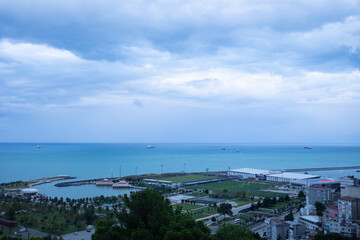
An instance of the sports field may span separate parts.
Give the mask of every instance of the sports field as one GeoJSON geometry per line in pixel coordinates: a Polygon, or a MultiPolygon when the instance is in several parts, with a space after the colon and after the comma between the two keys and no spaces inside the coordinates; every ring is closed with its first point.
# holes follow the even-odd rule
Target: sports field
{"type": "Polygon", "coordinates": [[[212,190],[215,192],[220,192],[226,190],[231,193],[240,192],[244,192],[247,194],[249,194],[262,197],[267,197],[282,196],[286,194],[284,194],[271,192],[265,192],[260,190],[264,190],[269,189],[275,186],[271,184],[251,183],[247,182],[231,181],[225,181],[227,182],[223,182],[213,183],[187,187],[189,189],[197,189],[212,190]]]}
{"type": "Polygon", "coordinates": [[[189,175],[178,176],[170,177],[158,178],[158,180],[161,180],[170,181],[174,183],[178,183],[192,181],[200,180],[211,179],[218,178],[215,176],[209,176],[194,174],[187,174],[189,175]]]}

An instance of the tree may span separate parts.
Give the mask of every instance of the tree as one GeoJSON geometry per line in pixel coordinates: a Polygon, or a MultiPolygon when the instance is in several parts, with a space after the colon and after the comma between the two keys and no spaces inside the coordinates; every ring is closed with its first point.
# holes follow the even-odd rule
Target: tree
{"type": "Polygon", "coordinates": [[[294,219],[294,215],[293,217],[292,209],[289,214],[285,216],[284,220],[287,221],[293,221],[294,219]]]}
{"type": "Polygon", "coordinates": [[[319,202],[315,202],[316,214],[319,216],[323,216],[323,212],[325,209],[325,205],[323,203],[319,202]]]}
{"type": "Polygon", "coordinates": [[[16,219],[15,216],[15,210],[13,206],[10,206],[5,212],[5,217],[10,220],[14,220],[16,219]]]}
{"type": "Polygon", "coordinates": [[[218,209],[218,212],[223,215],[227,214],[231,216],[232,216],[233,212],[232,214],[231,208],[232,210],[232,205],[228,203],[221,203],[218,209]]]}
{"type": "Polygon", "coordinates": [[[95,233],[92,238],[94,240],[133,239],[149,239],[153,240],[162,239],[210,239],[211,235],[209,229],[204,226],[202,222],[195,222],[190,215],[181,213],[181,209],[173,210],[168,199],[164,199],[161,195],[154,190],[150,189],[146,189],[135,193],[131,193],[130,197],[124,194],[124,201],[126,208],[124,207],[118,215],[119,225],[111,221],[102,221],[98,226],[95,233]]]}
{"type": "Polygon", "coordinates": [[[298,196],[298,198],[302,199],[306,197],[306,196],[303,191],[299,191],[298,196]]]}
{"type": "Polygon", "coordinates": [[[256,235],[254,234],[249,230],[242,226],[238,226],[227,224],[218,230],[215,235],[215,240],[236,240],[240,239],[245,240],[250,240],[261,239],[259,235],[256,235]]]}
{"type": "Polygon", "coordinates": [[[290,195],[286,195],[284,199],[286,201],[290,201],[291,200],[289,196],[290,195]]]}

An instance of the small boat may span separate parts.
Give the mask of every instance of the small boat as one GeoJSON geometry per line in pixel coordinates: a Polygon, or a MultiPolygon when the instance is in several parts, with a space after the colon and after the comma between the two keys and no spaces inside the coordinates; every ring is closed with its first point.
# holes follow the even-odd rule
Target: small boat
{"type": "Polygon", "coordinates": [[[42,146],[40,145],[35,146],[38,148],[42,148],[42,146]]]}
{"type": "Polygon", "coordinates": [[[147,147],[148,149],[155,148],[155,146],[153,145],[148,145],[147,147]]]}
{"type": "Polygon", "coordinates": [[[223,147],[222,149],[221,147],[221,150],[225,150],[227,149],[223,147]]]}
{"type": "Polygon", "coordinates": [[[241,150],[236,150],[237,153],[241,152],[239,151],[241,150]]]}
{"type": "Polygon", "coordinates": [[[312,149],[312,147],[310,146],[304,146],[304,149],[312,149]]]}

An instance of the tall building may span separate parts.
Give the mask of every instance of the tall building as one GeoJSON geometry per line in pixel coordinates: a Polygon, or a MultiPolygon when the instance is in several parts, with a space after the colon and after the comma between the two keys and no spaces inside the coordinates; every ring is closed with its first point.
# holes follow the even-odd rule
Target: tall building
{"type": "Polygon", "coordinates": [[[309,204],[314,205],[315,205],[316,202],[320,202],[326,205],[327,204],[331,202],[332,200],[331,188],[314,186],[312,186],[308,188],[308,192],[309,204]]]}
{"type": "Polygon", "coordinates": [[[344,196],[338,199],[338,213],[339,221],[345,221],[348,223],[350,223],[355,220],[360,220],[360,199],[348,196],[344,196]]]}

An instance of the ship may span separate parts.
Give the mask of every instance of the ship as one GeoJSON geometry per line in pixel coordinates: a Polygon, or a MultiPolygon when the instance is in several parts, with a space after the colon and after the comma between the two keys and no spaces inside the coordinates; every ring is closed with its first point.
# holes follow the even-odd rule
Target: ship
{"type": "Polygon", "coordinates": [[[40,145],[35,146],[38,148],[42,148],[42,146],[40,145]]]}
{"type": "Polygon", "coordinates": [[[304,149],[312,149],[312,147],[310,146],[304,146],[304,149]]]}
{"type": "Polygon", "coordinates": [[[153,145],[148,145],[147,147],[148,149],[155,148],[155,146],[153,145]]]}
{"type": "Polygon", "coordinates": [[[227,149],[223,147],[222,149],[221,147],[221,150],[225,150],[227,149]]]}

